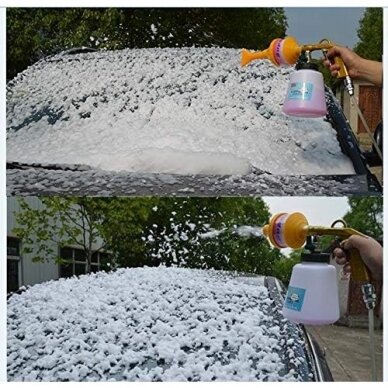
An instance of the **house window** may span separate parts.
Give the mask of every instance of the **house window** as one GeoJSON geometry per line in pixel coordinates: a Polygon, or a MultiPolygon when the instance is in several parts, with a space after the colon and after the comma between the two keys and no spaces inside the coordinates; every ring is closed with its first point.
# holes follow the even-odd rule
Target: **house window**
{"type": "MultiPolygon", "coordinates": [[[[86,273],[86,264],[85,251],[81,249],[69,247],[64,247],[60,249],[60,256],[63,261],[60,265],[59,274],[60,277],[71,277],[74,275],[78,276],[86,273]]],[[[99,252],[93,252],[91,260],[91,272],[96,272],[100,270],[100,266],[101,260],[103,254],[99,252]]]]}
{"type": "Polygon", "coordinates": [[[20,257],[20,239],[13,237],[9,237],[8,235],[7,240],[7,256],[11,256],[20,257]]]}
{"type": "Polygon", "coordinates": [[[20,258],[20,239],[13,237],[8,236],[7,239],[7,293],[13,292],[18,290],[20,286],[20,276],[21,272],[20,267],[21,263],[20,258]]]}

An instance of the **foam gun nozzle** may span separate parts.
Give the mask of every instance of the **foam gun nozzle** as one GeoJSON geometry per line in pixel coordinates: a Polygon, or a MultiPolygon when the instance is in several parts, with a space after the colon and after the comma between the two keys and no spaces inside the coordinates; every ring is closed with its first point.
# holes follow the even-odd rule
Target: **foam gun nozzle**
{"type": "Polygon", "coordinates": [[[278,66],[283,65],[291,65],[295,64],[298,58],[301,53],[302,48],[298,44],[294,37],[287,37],[283,39],[279,38],[273,40],[268,48],[262,51],[249,51],[245,49],[242,49],[241,58],[241,66],[245,66],[252,61],[258,59],[266,59],[270,60],[273,64],[278,66]]]}
{"type": "MultiPolygon", "coordinates": [[[[263,59],[267,59],[277,66],[288,66],[296,64],[301,54],[307,52],[309,53],[320,49],[326,57],[327,50],[331,49],[335,45],[327,39],[322,39],[319,43],[311,44],[299,45],[295,38],[291,37],[285,37],[284,39],[280,38],[277,38],[272,41],[267,49],[260,51],[249,51],[245,49],[242,49],[241,56],[241,65],[242,67],[254,60],[263,59]]],[[[345,86],[351,96],[354,94],[354,89],[352,81],[348,73],[345,65],[343,61],[340,57],[336,57],[333,61],[341,67],[336,78],[344,79],[345,86]]]]}

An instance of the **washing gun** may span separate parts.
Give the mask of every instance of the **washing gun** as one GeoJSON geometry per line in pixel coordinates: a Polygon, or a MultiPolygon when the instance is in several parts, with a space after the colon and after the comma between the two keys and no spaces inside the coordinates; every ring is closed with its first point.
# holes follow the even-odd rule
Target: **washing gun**
{"type": "MultiPolygon", "coordinates": [[[[308,236],[336,236],[337,246],[340,246],[338,238],[345,239],[353,235],[367,237],[355,229],[349,228],[343,220],[337,220],[330,227],[309,225],[307,219],[302,213],[280,213],[273,216],[267,225],[263,226],[263,234],[268,238],[272,245],[280,249],[285,248],[299,249],[305,244],[308,236]],[[336,227],[337,223],[341,223],[343,227],[336,227]]],[[[362,283],[361,287],[363,295],[364,302],[368,310],[373,310],[376,304],[376,296],[374,288],[371,282],[371,275],[369,270],[364,263],[357,249],[353,248],[348,251],[348,258],[351,269],[351,277],[356,281],[362,283]]]]}
{"type": "MultiPolygon", "coordinates": [[[[267,225],[263,226],[263,233],[271,243],[274,246],[280,249],[288,247],[294,249],[300,248],[307,242],[305,248],[310,248],[307,246],[314,236],[320,236],[327,235],[336,237],[337,246],[340,246],[338,238],[345,239],[353,235],[366,236],[354,229],[347,227],[343,220],[337,220],[329,227],[309,225],[305,216],[301,213],[279,213],[273,216],[267,225]],[[342,227],[335,226],[340,223],[342,227]]],[[[374,315],[373,310],[376,304],[376,295],[374,287],[371,282],[371,276],[369,270],[365,265],[357,249],[350,249],[348,253],[348,257],[351,268],[351,277],[362,284],[361,288],[365,305],[368,311],[370,344],[371,370],[372,381],[376,381],[376,365],[375,352],[374,329],[374,315]]],[[[303,302],[304,292],[301,299],[300,288],[291,287],[292,277],[285,301],[285,306],[289,302],[290,304],[287,310],[292,318],[297,317],[300,311],[303,312],[300,307],[303,302]]],[[[331,292],[330,288],[336,288],[337,284],[333,282],[326,287],[322,297],[319,295],[316,305],[320,304],[319,309],[324,309],[327,304],[327,294],[331,292]]],[[[318,284],[320,279],[305,279],[306,283],[318,284]]],[[[313,252],[310,256],[316,257],[313,252]]]]}
{"type": "MultiPolygon", "coordinates": [[[[301,213],[296,212],[291,214],[285,213],[280,213],[273,216],[267,225],[263,226],[263,233],[270,241],[272,245],[280,249],[285,248],[300,249],[305,243],[308,236],[320,236],[327,235],[334,236],[341,239],[345,239],[353,235],[366,236],[354,229],[347,227],[343,220],[337,220],[330,227],[309,225],[305,216],[301,213]],[[337,223],[341,223],[343,227],[335,227],[337,223]]],[[[351,275],[354,280],[359,282],[370,283],[370,274],[369,270],[365,265],[357,249],[350,249],[348,257],[351,268],[351,275]]]]}
{"type": "MultiPolygon", "coordinates": [[[[280,38],[272,40],[269,47],[267,49],[260,51],[250,51],[242,48],[241,59],[241,65],[242,67],[254,60],[267,59],[277,66],[290,66],[296,64],[301,57],[302,56],[306,56],[311,61],[311,52],[318,50],[322,51],[327,60],[327,51],[335,45],[327,39],[322,39],[318,44],[313,44],[299,45],[295,38],[291,37],[285,37],[284,39],[280,38]]],[[[354,88],[353,83],[349,75],[346,67],[341,57],[335,57],[334,61],[340,68],[337,75],[337,79],[343,79],[346,88],[350,96],[354,96],[354,88]]]]}

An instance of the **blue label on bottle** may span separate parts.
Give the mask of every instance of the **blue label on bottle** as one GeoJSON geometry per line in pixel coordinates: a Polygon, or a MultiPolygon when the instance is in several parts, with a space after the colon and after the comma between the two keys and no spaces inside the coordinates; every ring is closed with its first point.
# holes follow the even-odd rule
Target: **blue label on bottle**
{"type": "Polygon", "coordinates": [[[297,311],[301,311],[303,304],[306,289],[295,287],[290,286],[288,289],[285,301],[285,307],[292,310],[297,311]]]}
{"type": "Polygon", "coordinates": [[[310,101],[312,97],[313,88],[313,84],[311,83],[295,82],[296,83],[291,83],[290,86],[287,98],[290,100],[306,100],[310,101]]]}

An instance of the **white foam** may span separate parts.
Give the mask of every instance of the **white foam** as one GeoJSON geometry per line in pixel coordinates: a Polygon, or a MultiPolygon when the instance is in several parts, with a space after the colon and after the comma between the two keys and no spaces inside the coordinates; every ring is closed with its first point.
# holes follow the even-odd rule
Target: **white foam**
{"type": "Polygon", "coordinates": [[[140,171],[144,172],[159,173],[184,174],[228,175],[241,175],[250,173],[250,165],[248,161],[237,157],[232,154],[220,153],[180,151],[180,150],[168,148],[160,149],[154,149],[151,148],[130,153],[127,157],[118,159],[111,159],[110,163],[105,163],[101,158],[97,158],[93,164],[106,169],[118,171],[122,170],[136,172],[140,171]]]}
{"type": "Polygon", "coordinates": [[[235,49],[215,48],[195,48],[163,49],[154,48],[102,52],[72,55],[60,55],[49,62],[42,61],[29,68],[12,81],[7,94],[7,160],[31,163],[48,163],[85,164],[107,170],[124,170],[136,172],[165,172],[185,174],[246,174],[252,167],[275,174],[354,174],[352,163],[341,151],[334,131],[330,124],[322,119],[298,119],[285,116],[281,110],[291,69],[276,68],[267,61],[258,62],[242,69],[239,64],[240,51],[235,49]]]}
{"type": "Polygon", "coordinates": [[[158,267],[146,268],[120,269],[109,274],[104,272],[40,284],[29,288],[22,295],[14,295],[8,299],[7,313],[8,317],[7,360],[8,380],[13,381],[98,381],[119,380],[142,381],[238,381],[294,381],[300,379],[298,375],[287,371],[283,357],[288,346],[282,347],[288,337],[287,331],[272,320],[275,307],[261,278],[250,278],[246,280],[227,272],[158,267]]]}

